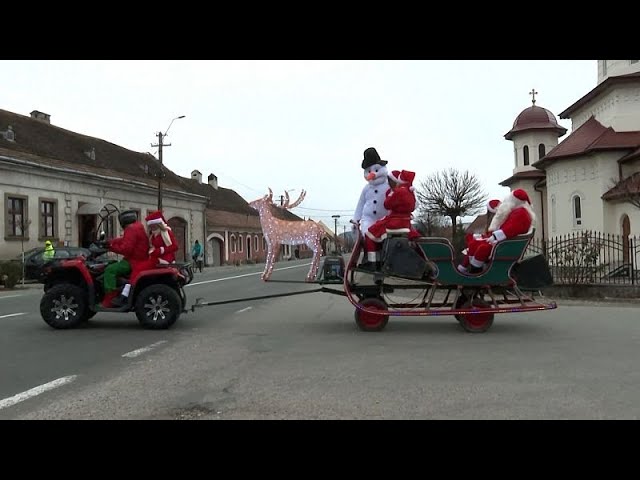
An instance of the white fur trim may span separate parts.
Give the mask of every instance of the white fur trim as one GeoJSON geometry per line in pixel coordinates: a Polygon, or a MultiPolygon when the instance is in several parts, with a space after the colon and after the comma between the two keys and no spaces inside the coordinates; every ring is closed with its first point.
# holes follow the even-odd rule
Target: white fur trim
{"type": "Polygon", "coordinates": [[[496,241],[501,241],[506,239],[506,235],[501,229],[493,231],[493,236],[498,240],[496,241]]]}
{"type": "Polygon", "coordinates": [[[474,233],[473,235],[473,239],[478,240],[482,239],[482,234],[478,233],[474,233]]]}
{"type": "Polygon", "coordinates": [[[146,222],[148,226],[149,225],[159,224],[163,223],[163,220],[160,218],[156,219],[153,219],[146,222]]]}
{"type": "MultiPolygon", "coordinates": [[[[164,243],[167,247],[168,246],[172,245],[171,239],[167,228],[167,230],[162,229],[161,231],[161,235],[164,243]]],[[[162,247],[162,249],[161,253],[164,253],[164,247],[162,247]]]]}
{"type": "Polygon", "coordinates": [[[130,292],[131,286],[131,284],[126,284],[123,289],[121,293],[124,297],[128,297],[130,292]]]}
{"type": "Polygon", "coordinates": [[[404,183],[398,178],[393,175],[393,173],[389,173],[388,176],[390,179],[399,184],[400,184],[404,183]]]}
{"type": "Polygon", "coordinates": [[[415,187],[414,186],[410,186],[409,189],[412,193],[413,192],[415,191],[415,187]]]}
{"type": "Polygon", "coordinates": [[[468,253],[468,248],[466,248],[460,252],[464,255],[467,255],[468,253]]]}
{"type": "Polygon", "coordinates": [[[457,270],[462,273],[468,273],[468,269],[464,266],[462,265],[458,265],[457,270]]]}
{"type": "Polygon", "coordinates": [[[166,260],[159,258],[158,261],[159,264],[168,264],[170,263],[166,260]]]}
{"type": "Polygon", "coordinates": [[[164,254],[165,251],[164,247],[160,247],[160,253],[163,254],[164,254]]]}
{"type": "Polygon", "coordinates": [[[474,258],[476,257],[470,257],[470,264],[477,268],[481,268],[484,264],[484,262],[478,260],[474,258]]]}
{"type": "Polygon", "coordinates": [[[371,262],[375,262],[376,260],[376,252],[368,252],[367,257],[367,259],[371,262]]]}
{"type": "Polygon", "coordinates": [[[381,238],[375,237],[373,234],[372,235],[368,229],[365,233],[366,236],[372,240],[377,243],[381,243],[387,236],[385,232],[381,238]]]}

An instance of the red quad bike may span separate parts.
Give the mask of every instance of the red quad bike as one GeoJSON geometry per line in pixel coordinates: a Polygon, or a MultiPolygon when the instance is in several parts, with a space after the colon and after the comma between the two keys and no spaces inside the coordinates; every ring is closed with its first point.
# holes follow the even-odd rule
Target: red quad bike
{"type": "MultiPolygon", "coordinates": [[[[108,259],[104,231],[99,239],[89,247],[91,256],[53,260],[45,265],[40,279],[45,291],[40,303],[41,316],[46,323],[56,329],[66,329],[73,328],[87,321],[99,312],[112,312],[117,313],[134,312],[143,327],[151,329],[166,329],[172,326],[186,309],[186,295],[183,288],[193,280],[193,272],[190,263],[177,263],[166,265],[160,265],[141,274],[131,289],[127,304],[116,308],[105,308],[100,305],[104,295],[103,279],[105,267],[117,260],[108,259]]],[[[97,231],[101,231],[101,227],[110,216],[119,214],[118,208],[111,204],[106,204],[99,213],[101,221],[97,231]]],[[[128,282],[129,278],[117,278],[117,284],[120,289],[128,282]]]]}

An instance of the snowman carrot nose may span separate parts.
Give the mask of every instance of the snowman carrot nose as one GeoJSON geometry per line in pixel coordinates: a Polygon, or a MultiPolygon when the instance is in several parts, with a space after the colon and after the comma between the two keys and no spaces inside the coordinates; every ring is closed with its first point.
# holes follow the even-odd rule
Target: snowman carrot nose
{"type": "Polygon", "coordinates": [[[375,179],[376,175],[375,176],[375,172],[371,172],[367,175],[366,179],[369,181],[375,179]]]}

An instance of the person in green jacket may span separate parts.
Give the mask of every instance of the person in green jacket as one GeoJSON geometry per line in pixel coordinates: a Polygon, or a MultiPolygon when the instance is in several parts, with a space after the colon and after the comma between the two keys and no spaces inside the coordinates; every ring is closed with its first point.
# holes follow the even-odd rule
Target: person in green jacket
{"type": "Polygon", "coordinates": [[[55,251],[52,243],[50,240],[46,240],[45,243],[45,248],[43,254],[43,260],[45,261],[49,261],[53,259],[55,254],[55,251]]]}

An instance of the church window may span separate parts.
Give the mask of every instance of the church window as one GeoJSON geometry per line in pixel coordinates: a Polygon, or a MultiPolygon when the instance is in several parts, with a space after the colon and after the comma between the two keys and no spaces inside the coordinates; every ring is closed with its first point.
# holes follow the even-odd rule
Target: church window
{"type": "Polygon", "coordinates": [[[551,195],[551,212],[552,228],[552,232],[555,232],[557,227],[556,218],[556,199],[555,195],[551,195]]]}
{"type": "Polygon", "coordinates": [[[545,145],[541,143],[538,147],[539,157],[538,159],[540,159],[544,157],[546,153],[545,149],[545,145]]]}
{"type": "Polygon", "coordinates": [[[525,145],[523,149],[524,165],[529,165],[529,151],[528,146],[525,145]]]}
{"type": "Polygon", "coordinates": [[[581,204],[581,200],[580,196],[576,195],[575,195],[572,200],[573,213],[574,221],[574,226],[579,227],[582,225],[581,204]]]}

